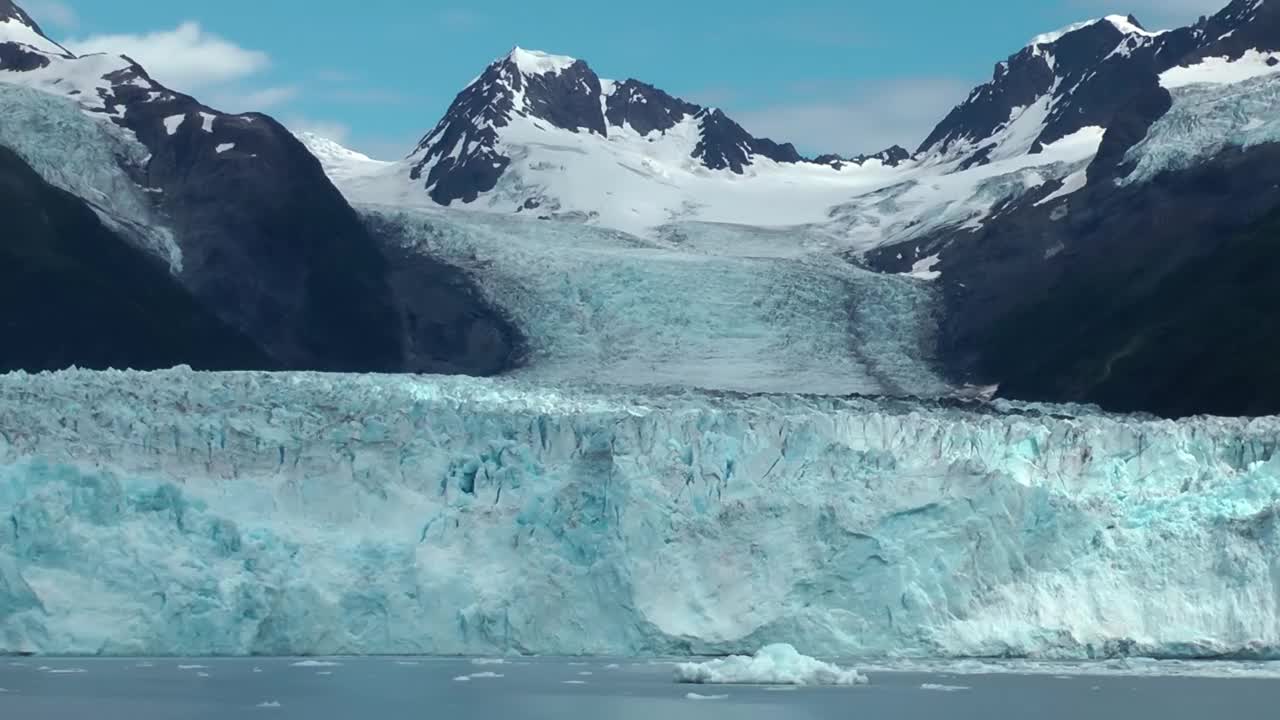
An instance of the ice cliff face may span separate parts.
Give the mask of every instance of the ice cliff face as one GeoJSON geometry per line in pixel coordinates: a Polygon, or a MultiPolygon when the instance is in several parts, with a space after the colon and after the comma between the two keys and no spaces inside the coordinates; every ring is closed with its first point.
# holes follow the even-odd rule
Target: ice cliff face
{"type": "Polygon", "coordinates": [[[0,377],[0,649],[63,653],[641,653],[746,651],[785,640],[805,653],[1084,656],[1139,654],[1166,656],[1274,655],[1280,647],[1277,419],[1153,421],[1067,410],[690,393],[631,395],[611,389],[549,390],[512,381],[325,375],[205,374],[177,371],[155,374],[68,373],[0,377]]]}

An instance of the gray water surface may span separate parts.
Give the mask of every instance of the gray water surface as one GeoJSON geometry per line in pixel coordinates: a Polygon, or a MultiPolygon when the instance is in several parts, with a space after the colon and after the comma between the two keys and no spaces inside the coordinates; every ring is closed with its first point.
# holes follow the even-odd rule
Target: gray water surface
{"type": "Polygon", "coordinates": [[[1055,720],[1255,718],[1273,717],[1280,704],[1280,680],[1167,677],[980,675],[872,672],[870,685],[852,688],[775,688],[676,685],[669,664],[629,661],[514,660],[482,665],[459,659],[343,658],[334,665],[296,666],[288,659],[165,660],[120,659],[0,659],[0,718],[42,719],[151,720],[266,718],[317,720],[407,718],[607,720],[756,720],[822,718],[914,720],[1022,719],[1055,720]],[[698,700],[686,697],[691,693],[725,698],[698,700]],[[500,677],[456,678],[490,672],[500,677]]]}

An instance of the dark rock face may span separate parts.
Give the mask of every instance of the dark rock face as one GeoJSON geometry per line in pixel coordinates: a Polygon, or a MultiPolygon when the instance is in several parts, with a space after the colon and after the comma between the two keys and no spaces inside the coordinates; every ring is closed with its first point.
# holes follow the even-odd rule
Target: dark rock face
{"type": "Polygon", "coordinates": [[[1274,251],[1280,238],[1280,147],[1266,146],[1245,152],[1230,151],[1197,168],[1164,175],[1150,184],[1122,189],[1098,185],[1070,198],[1070,213],[1053,222],[1054,207],[1025,208],[989,228],[974,242],[953,245],[943,257],[947,307],[943,344],[953,364],[979,381],[999,381],[1001,395],[1026,399],[1093,402],[1117,411],[1147,411],[1169,416],[1203,413],[1241,415],[1280,412],[1280,378],[1271,359],[1280,331],[1275,311],[1280,301],[1280,255],[1274,251]]]}
{"type": "Polygon", "coordinates": [[[701,159],[705,166],[713,170],[728,169],[737,174],[742,174],[754,156],[762,156],[781,163],[797,163],[805,160],[791,144],[780,144],[768,139],[754,138],[738,124],[727,117],[722,111],[717,109],[701,113],[702,138],[693,151],[693,157],[701,159]]]}
{"type": "Polygon", "coordinates": [[[274,361],[245,335],[232,328],[198,302],[169,271],[167,266],[106,228],[83,200],[49,185],[16,154],[0,146],[0,217],[4,217],[4,232],[0,233],[0,327],[5,339],[0,354],[0,371],[61,369],[72,365],[94,369],[159,369],[184,363],[205,370],[274,369],[274,361]]]}
{"type": "Polygon", "coordinates": [[[31,51],[16,43],[0,43],[0,67],[20,72],[26,72],[43,68],[49,66],[50,60],[45,55],[31,51]]]}
{"type": "Polygon", "coordinates": [[[641,135],[670,130],[688,117],[695,115],[703,109],[698,106],[673,97],[663,91],[645,83],[629,79],[616,85],[615,90],[606,98],[606,120],[610,127],[621,127],[628,125],[641,135]]]}
{"type": "Polygon", "coordinates": [[[847,165],[855,165],[860,166],[871,160],[878,160],[884,165],[890,167],[897,167],[912,158],[911,152],[900,146],[895,145],[877,153],[860,155],[850,158],[843,157],[836,154],[821,155],[813,159],[815,164],[829,165],[838,171],[847,165]]]}

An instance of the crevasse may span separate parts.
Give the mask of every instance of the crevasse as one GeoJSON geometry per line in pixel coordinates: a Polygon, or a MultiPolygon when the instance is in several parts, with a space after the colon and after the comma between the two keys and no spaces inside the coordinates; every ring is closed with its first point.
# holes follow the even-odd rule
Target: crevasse
{"type": "Polygon", "coordinates": [[[257,653],[748,653],[776,641],[822,655],[1274,656],[1280,647],[1277,419],[1161,421],[1093,414],[1088,409],[589,388],[553,389],[520,381],[327,375],[207,374],[178,370],[154,374],[70,372],[0,377],[0,650],[59,653],[234,654],[257,653]]]}

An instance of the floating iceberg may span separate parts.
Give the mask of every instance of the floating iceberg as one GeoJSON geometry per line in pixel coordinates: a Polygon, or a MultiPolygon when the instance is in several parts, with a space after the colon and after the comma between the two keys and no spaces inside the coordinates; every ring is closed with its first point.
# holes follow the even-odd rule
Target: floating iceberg
{"type": "Polygon", "coordinates": [[[347,654],[502,656],[511,653],[630,655],[736,655],[786,641],[805,654],[830,657],[1269,658],[1280,656],[1280,458],[1280,419],[1195,419],[1179,422],[1099,414],[1084,408],[543,385],[507,379],[196,372],[177,370],[158,373],[73,372],[0,375],[0,651],[70,654],[341,656],[347,654]]]}
{"type": "Polygon", "coordinates": [[[800,654],[793,646],[786,644],[774,644],[763,648],[752,656],[732,656],[700,663],[681,663],[675,667],[675,680],[680,683],[709,684],[806,685],[825,685],[848,686],[867,683],[867,678],[855,669],[847,669],[800,654]]]}

